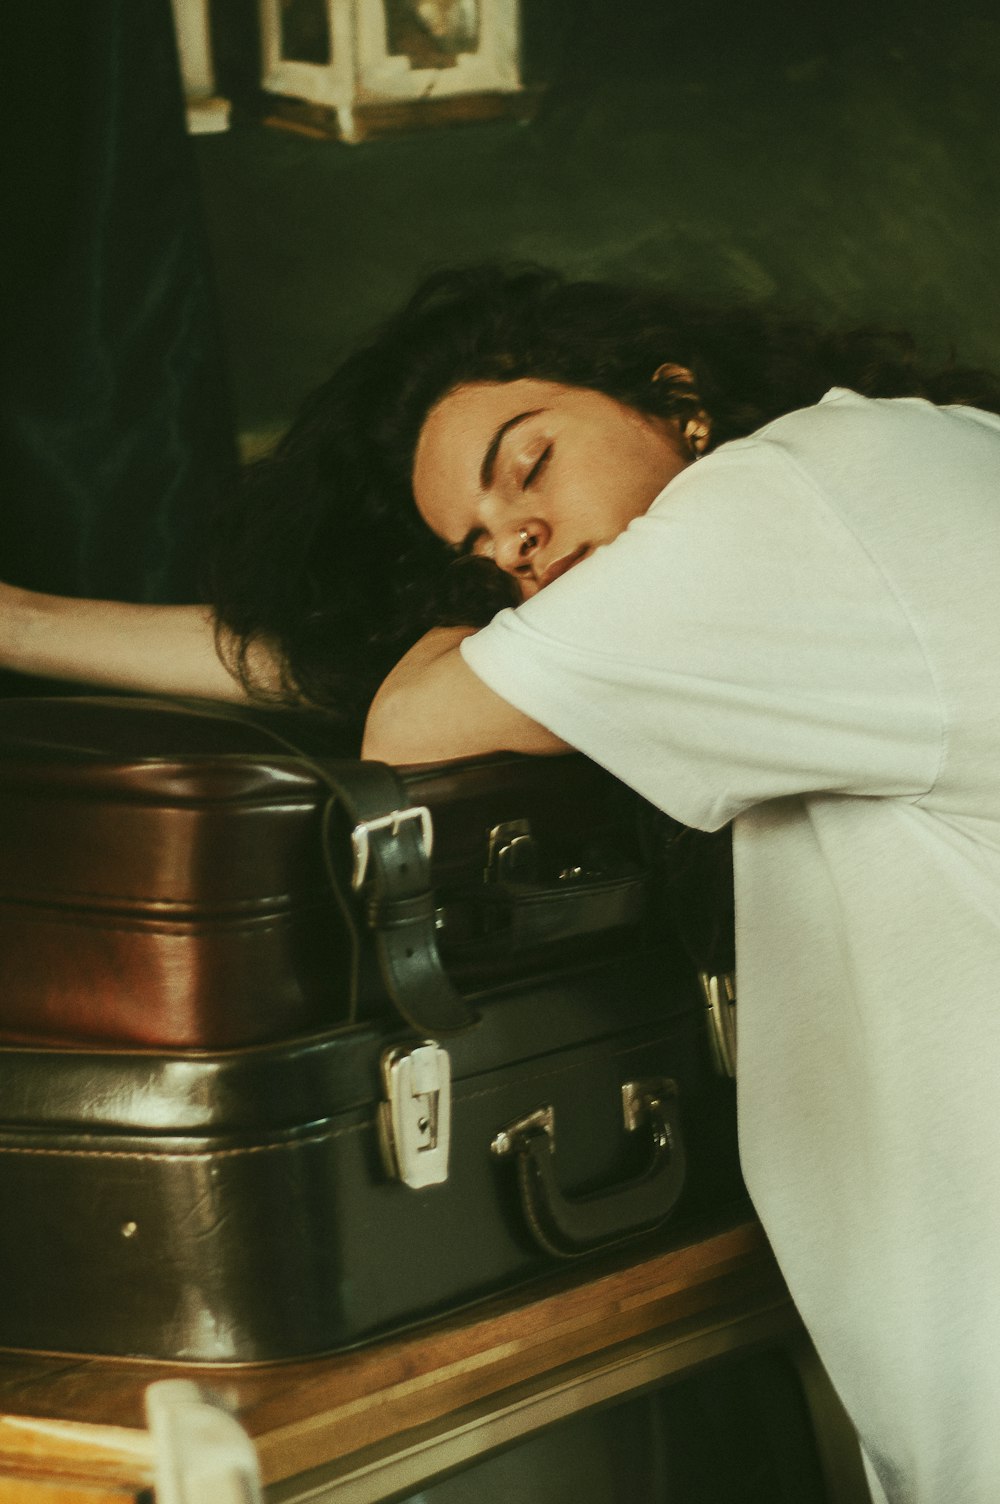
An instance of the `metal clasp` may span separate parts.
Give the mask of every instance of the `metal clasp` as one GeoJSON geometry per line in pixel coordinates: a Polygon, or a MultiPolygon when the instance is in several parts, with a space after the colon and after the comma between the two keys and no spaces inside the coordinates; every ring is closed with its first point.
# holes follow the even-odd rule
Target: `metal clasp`
{"type": "Polygon", "coordinates": [[[538,853],[529,819],[517,819],[504,822],[492,828],[489,833],[487,860],[484,876],[486,883],[521,880],[530,881],[537,879],[538,853]]]}
{"type": "Polygon", "coordinates": [[[710,1043],[716,1070],[723,1075],[735,1079],[737,1072],[736,980],[733,973],[729,972],[716,975],[703,972],[698,976],[706,1002],[710,1043]]]}
{"type": "Polygon", "coordinates": [[[433,1040],[425,1040],[415,1044],[398,1046],[385,1051],[380,1062],[384,1100],[379,1103],[377,1121],[381,1151],[386,1173],[414,1189],[445,1182],[448,1176],[451,1107],[450,1060],[448,1053],[433,1040]]]}
{"type": "Polygon", "coordinates": [[[621,1089],[624,1127],[632,1134],[645,1124],[654,1111],[659,1111],[667,1101],[677,1097],[677,1083],[670,1078],[657,1077],[624,1082],[621,1089]]]}
{"type": "Polygon", "coordinates": [[[371,832],[389,827],[394,838],[398,835],[400,825],[406,820],[419,819],[421,826],[421,833],[425,856],[430,859],[433,843],[433,830],[430,809],[425,806],[415,806],[395,811],[383,816],[361,821],[352,830],[351,838],[353,857],[352,889],[358,892],[364,882],[367,871],[370,848],[369,836],[371,832]]]}
{"type": "Polygon", "coordinates": [[[555,1139],[554,1108],[550,1105],[545,1105],[509,1124],[498,1132],[490,1143],[491,1152],[499,1158],[515,1153],[526,1134],[540,1133],[548,1137],[550,1151],[554,1151],[555,1139]]]}

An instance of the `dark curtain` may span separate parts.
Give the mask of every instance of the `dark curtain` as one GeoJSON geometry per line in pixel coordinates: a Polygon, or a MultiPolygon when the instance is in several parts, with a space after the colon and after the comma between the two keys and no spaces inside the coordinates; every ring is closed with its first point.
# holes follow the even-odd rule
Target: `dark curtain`
{"type": "Polygon", "coordinates": [[[192,149],[186,135],[170,0],[5,0],[0,29],[5,64],[0,182],[3,334],[0,340],[0,578],[51,592],[151,601],[198,600],[202,526],[213,497],[234,467],[234,450],[207,248],[202,227],[192,149]]]}

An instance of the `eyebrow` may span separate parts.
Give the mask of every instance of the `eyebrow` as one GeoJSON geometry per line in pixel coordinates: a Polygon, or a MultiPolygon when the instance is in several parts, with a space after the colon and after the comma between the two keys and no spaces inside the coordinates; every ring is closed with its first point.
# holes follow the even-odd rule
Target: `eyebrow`
{"type": "Polygon", "coordinates": [[[536,415],[544,409],[540,408],[521,412],[501,423],[494,434],[485,452],[480,469],[480,486],[484,492],[492,486],[496,460],[500,447],[506,434],[519,424],[536,415]]]}

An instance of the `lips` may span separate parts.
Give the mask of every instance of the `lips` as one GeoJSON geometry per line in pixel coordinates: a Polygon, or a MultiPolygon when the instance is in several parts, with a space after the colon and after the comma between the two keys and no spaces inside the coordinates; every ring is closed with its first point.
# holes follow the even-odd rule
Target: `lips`
{"type": "Polygon", "coordinates": [[[538,583],[539,589],[544,588],[573,567],[584,558],[589,551],[589,545],[584,544],[575,550],[563,556],[550,565],[539,578],[538,583]]]}

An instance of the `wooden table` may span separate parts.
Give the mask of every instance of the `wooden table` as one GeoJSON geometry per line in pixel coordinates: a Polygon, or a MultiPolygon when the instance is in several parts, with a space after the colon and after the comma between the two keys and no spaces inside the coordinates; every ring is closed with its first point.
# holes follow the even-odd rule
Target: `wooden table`
{"type": "Polygon", "coordinates": [[[153,1452],[143,1417],[143,1394],[150,1381],[167,1377],[193,1378],[226,1398],[256,1445],[269,1504],[366,1504],[409,1490],[571,1414],[639,1392],[717,1358],[762,1344],[789,1343],[802,1358],[800,1368],[814,1411],[833,1504],[859,1504],[865,1497],[850,1432],[810,1351],[758,1224],[743,1221],[682,1247],[614,1257],[557,1275],[523,1290],[361,1350],[318,1360],[250,1368],[197,1368],[117,1360],[0,1353],[0,1504],[132,1504],[150,1499],[154,1476],[153,1452]]]}

